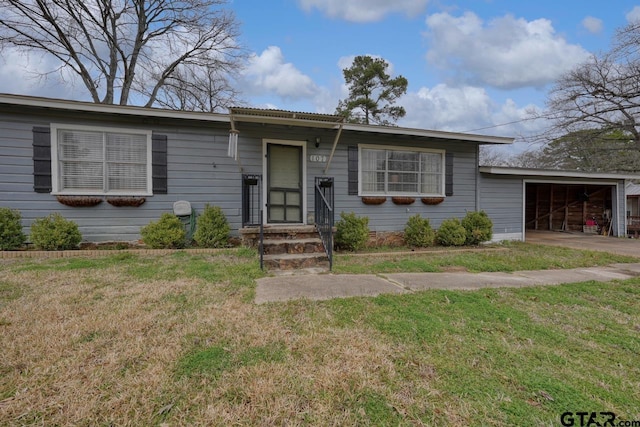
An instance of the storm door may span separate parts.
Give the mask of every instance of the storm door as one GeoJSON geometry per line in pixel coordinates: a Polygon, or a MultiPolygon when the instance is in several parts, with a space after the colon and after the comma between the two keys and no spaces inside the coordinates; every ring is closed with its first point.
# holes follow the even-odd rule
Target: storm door
{"type": "Polygon", "coordinates": [[[268,144],[267,145],[267,223],[302,223],[303,203],[303,147],[292,145],[268,144]]]}

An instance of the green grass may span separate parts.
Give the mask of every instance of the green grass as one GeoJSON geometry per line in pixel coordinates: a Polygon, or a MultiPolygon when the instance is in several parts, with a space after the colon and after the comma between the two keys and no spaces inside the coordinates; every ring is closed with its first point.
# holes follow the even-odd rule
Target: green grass
{"type": "Polygon", "coordinates": [[[284,361],[287,353],[285,346],[281,343],[272,343],[268,345],[257,347],[247,347],[235,352],[229,346],[217,345],[204,348],[195,348],[183,356],[176,364],[176,374],[179,378],[184,377],[192,379],[217,379],[223,372],[245,366],[252,366],[261,363],[279,363],[284,361]]]}
{"type": "MultiPolygon", "coordinates": [[[[314,301],[303,300],[257,305],[253,303],[255,279],[262,276],[255,251],[241,249],[194,255],[184,250],[161,256],[140,256],[125,252],[106,257],[45,260],[4,260],[0,265],[0,424],[5,425],[382,425],[395,426],[428,425],[557,426],[563,411],[615,412],[619,419],[640,420],[640,278],[607,283],[589,282],[552,286],[454,291],[434,290],[409,294],[314,301]]],[[[509,271],[532,268],[577,267],[638,260],[606,254],[511,243],[495,250],[364,257],[351,256],[352,272],[393,271],[437,271],[460,266],[475,271],[509,271]]],[[[340,254],[336,268],[343,268],[349,256],[340,254]]]]}
{"type": "Polygon", "coordinates": [[[438,272],[452,267],[465,269],[472,272],[509,272],[523,270],[563,269],[605,265],[615,263],[638,262],[637,258],[594,251],[583,251],[572,249],[528,244],[520,242],[510,242],[505,244],[479,248],[475,251],[453,250],[438,250],[419,252],[413,254],[399,253],[380,254],[367,256],[348,254],[339,254],[335,257],[333,272],[338,273],[357,274],[407,272],[438,272]]]}
{"type": "MultiPolygon", "coordinates": [[[[382,296],[372,299],[336,300],[327,303],[335,314],[337,325],[346,329],[364,323],[387,336],[404,350],[394,361],[405,380],[420,385],[419,366],[428,365],[433,373],[432,385],[443,393],[438,400],[469,407],[468,420],[474,425],[483,425],[489,420],[492,425],[547,425],[556,421],[558,416],[566,410],[612,411],[624,419],[636,419],[640,413],[640,392],[637,381],[628,378],[640,378],[640,368],[638,364],[640,319],[640,278],[611,284],[592,282],[551,287],[465,292],[432,291],[404,296],[382,296]]],[[[437,425],[446,424],[447,420],[434,412],[429,419],[437,425]]],[[[427,390],[422,390],[423,398],[431,400],[427,390]]]]}

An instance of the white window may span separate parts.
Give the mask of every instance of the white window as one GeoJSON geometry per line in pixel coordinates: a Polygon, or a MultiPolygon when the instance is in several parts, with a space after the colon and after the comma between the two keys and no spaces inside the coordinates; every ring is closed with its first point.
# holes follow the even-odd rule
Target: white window
{"type": "Polygon", "coordinates": [[[77,126],[52,125],[52,170],[53,192],[59,194],[106,195],[151,195],[151,132],[105,128],[94,128],[77,126]]]}
{"type": "Polygon", "coordinates": [[[421,196],[444,196],[444,150],[423,150],[393,147],[361,146],[359,158],[360,184],[360,195],[421,196]]]}

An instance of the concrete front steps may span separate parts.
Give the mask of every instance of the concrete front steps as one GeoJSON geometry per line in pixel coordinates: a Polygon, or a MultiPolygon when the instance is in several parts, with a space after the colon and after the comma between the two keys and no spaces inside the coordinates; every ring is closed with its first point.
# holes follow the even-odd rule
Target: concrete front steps
{"type": "MultiPolygon", "coordinates": [[[[320,238],[314,226],[277,226],[272,225],[264,227],[263,237],[264,253],[264,265],[267,270],[277,271],[306,270],[310,269],[325,271],[329,271],[329,261],[320,238]]],[[[253,247],[258,247],[259,241],[259,228],[253,227],[240,229],[243,243],[253,247]]]]}

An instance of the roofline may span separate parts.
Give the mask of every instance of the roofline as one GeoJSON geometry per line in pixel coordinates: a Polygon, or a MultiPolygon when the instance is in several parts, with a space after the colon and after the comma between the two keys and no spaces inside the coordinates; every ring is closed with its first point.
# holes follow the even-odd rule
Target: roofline
{"type": "Polygon", "coordinates": [[[407,135],[414,136],[467,141],[476,142],[483,144],[512,144],[516,138],[463,133],[457,132],[442,131],[421,129],[390,126],[371,125],[359,124],[345,123],[344,130],[367,132],[386,134],[407,135]]]}
{"type": "Polygon", "coordinates": [[[126,106],[88,102],[9,94],[0,94],[0,104],[69,111],[87,112],[156,118],[176,119],[223,123],[240,122],[265,123],[292,126],[332,129],[339,129],[341,125],[344,131],[349,131],[395,135],[402,135],[473,142],[483,144],[513,144],[514,138],[412,128],[346,123],[341,121],[337,122],[329,119],[337,116],[323,114],[286,112],[278,110],[281,114],[268,113],[271,110],[262,110],[263,114],[259,115],[260,109],[253,109],[239,108],[230,110],[230,114],[185,111],[135,106],[126,106]]]}
{"type": "Polygon", "coordinates": [[[573,171],[541,169],[523,168],[503,167],[488,166],[481,166],[478,170],[482,173],[497,175],[534,176],[545,177],[556,177],[579,178],[604,179],[614,179],[618,180],[623,179],[640,179],[640,175],[608,173],[573,171]]]}
{"type": "Polygon", "coordinates": [[[75,111],[136,116],[190,120],[209,122],[230,122],[229,116],[225,114],[185,111],[164,109],[149,107],[132,106],[128,105],[126,106],[111,104],[101,104],[90,102],[58,99],[10,94],[0,94],[0,104],[7,104],[21,106],[69,111],[75,111]]]}

